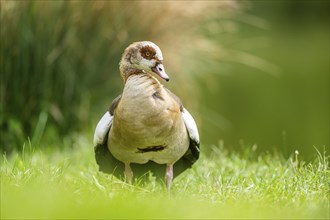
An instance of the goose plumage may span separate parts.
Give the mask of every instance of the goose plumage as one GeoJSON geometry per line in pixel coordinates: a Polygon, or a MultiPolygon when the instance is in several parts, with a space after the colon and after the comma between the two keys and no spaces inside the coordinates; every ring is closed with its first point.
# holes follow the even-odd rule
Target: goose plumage
{"type": "Polygon", "coordinates": [[[171,184],[173,178],[192,166],[199,159],[200,145],[198,130],[195,121],[188,111],[184,108],[179,98],[161,84],[157,78],[157,76],[169,82],[169,77],[166,73],[162,63],[163,59],[162,53],[159,47],[155,44],[149,41],[143,41],[141,42],[136,42],[127,47],[122,56],[119,67],[121,75],[125,84],[122,94],[115,98],[110,107],[100,120],[96,127],[94,135],[94,142],[96,162],[99,166],[100,171],[112,174],[119,178],[124,179],[131,183],[134,176],[143,176],[146,172],[151,172],[156,176],[160,176],[165,173],[165,178],[168,191],[170,191],[171,184]]]}

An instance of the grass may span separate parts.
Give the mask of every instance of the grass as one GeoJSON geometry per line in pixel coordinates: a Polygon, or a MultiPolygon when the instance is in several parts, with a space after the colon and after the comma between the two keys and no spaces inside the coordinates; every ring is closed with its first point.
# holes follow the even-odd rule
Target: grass
{"type": "Polygon", "coordinates": [[[295,154],[292,158],[286,159],[276,154],[257,154],[253,147],[247,147],[243,153],[228,152],[223,146],[212,147],[212,153],[208,155],[204,153],[193,169],[181,175],[174,182],[171,195],[167,194],[164,182],[155,180],[151,175],[149,182],[143,183],[138,180],[133,186],[122,182],[111,176],[98,172],[93,156],[93,149],[85,138],[78,137],[72,149],[58,151],[46,149],[35,151],[30,147],[20,154],[14,154],[9,157],[3,156],[1,166],[1,219],[98,219],[102,218],[147,219],[176,219],[180,218],[195,219],[243,218],[262,219],[268,218],[277,219],[329,219],[329,183],[330,179],[329,164],[329,156],[325,153],[316,152],[314,161],[308,164],[299,160],[299,155],[295,154]]]}
{"type": "Polygon", "coordinates": [[[1,157],[1,219],[57,219],[120,218],[133,219],[186,218],[190,219],[213,218],[329,219],[329,153],[314,151],[311,162],[303,162],[301,157],[307,158],[312,143],[318,146],[328,145],[329,134],[328,118],[328,90],[328,49],[328,16],[316,18],[322,5],[310,11],[313,5],[306,5],[304,10],[292,3],[276,2],[271,6],[258,1],[246,4],[241,1],[188,2],[166,1],[145,2],[89,1],[1,1],[0,92],[0,151],[11,152],[1,157]],[[162,48],[168,72],[173,80],[168,85],[184,102],[186,107],[204,127],[200,129],[204,137],[203,154],[197,164],[174,181],[171,195],[167,195],[163,181],[157,181],[151,176],[147,184],[137,180],[134,186],[124,183],[111,176],[98,172],[91,142],[79,134],[72,143],[70,138],[85,128],[94,125],[112,99],[120,93],[122,86],[118,72],[118,63],[122,52],[127,45],[137,40],[152,40],[162,48]],[[283,154],[299,147],[300,155],[293,152],[289,159],[278,153],[258,153],[253,146],[242,144],[245,149],[240,153],[229,151],[223,146],[210,146],[205,142],[212,143],[220,136],[226,140],[227,148],[241,138],[248,143],[258,143],[263,150],[270,146],[285,146],[281,150],[283,154]],[[32,144],[26,144],[21,153],[21,146],[27,136],[31,137],[32,144]],[[277,74],[277,66],[282,68],[281,75],[277,74]],[[283,131],[283,144],[280,135],[283,131]],[[291,18],[294,11],[296,19],[291,18]]]}

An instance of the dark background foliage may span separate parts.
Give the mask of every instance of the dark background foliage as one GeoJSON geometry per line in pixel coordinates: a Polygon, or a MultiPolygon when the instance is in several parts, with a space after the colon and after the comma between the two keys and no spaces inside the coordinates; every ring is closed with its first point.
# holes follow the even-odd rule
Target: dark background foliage
{"type": "Polygon", "coordinates": [[[118,63],[124,48],[134,41],[151,40],[158,44],[163,50],[165,66],[172,82],[164,84],[181,97],[185,105],[198,121],[204,150],[222,140],[227,148],[242,150],[241,146],[253,146],[262,151],[277,149],[287,155],[298,149],[307,159],[314,150],[313,146],[320,149],[329,146],[329,1],[215,1],[187,2],[137,1],[1,1],[1,64],[1,80],[0,84],[1,98],[0,122],[1,132],[1,150],[9,152],[14,149],[20,149],[30,140],[36,147],[70,147],[74,133],[83,133],[92,140],[93,129],[99,118],[122,89],[122,83],[118,73],[118,63]]]}

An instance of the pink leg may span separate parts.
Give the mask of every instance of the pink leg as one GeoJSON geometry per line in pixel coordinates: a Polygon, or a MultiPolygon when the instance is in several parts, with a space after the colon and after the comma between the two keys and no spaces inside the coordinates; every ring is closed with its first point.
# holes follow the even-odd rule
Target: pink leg
{"type": "Polygon", "coordinates": [[[166,174],[165,176],[167,189],[169,193],[170,191],[171,185],[173,177],[173,164],[168,164],[166,167],[166,174]]]}
{"type": "Polygon", "coordinates": [[[129,161],[128,163],[125,163],[125,173],[126,179],[128,182],[128,183],[132,184],[133,176],[133,172],[130,166],[130,165],[129,161]]]}

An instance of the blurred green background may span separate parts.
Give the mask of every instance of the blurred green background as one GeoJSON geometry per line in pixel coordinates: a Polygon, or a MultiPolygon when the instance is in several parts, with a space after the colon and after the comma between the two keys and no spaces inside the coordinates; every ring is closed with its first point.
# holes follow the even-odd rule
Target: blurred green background
{"type": "Polygon", "coordinates": [[[30,141],[34,146],[63,148],[71,147],[74,134],[83,134],[90,139],[92,145],[93,129],[114,98],[121,93],[123,86],[118,70],[118,64],[123,50],[133,41],[150,40],[159,45],[164,54],[164,64],[171,78],[170,83],[162,82],[181,98],[185,106],[196,119],[201,134],[202,150],[207,152],[210,146],[223,142],[227,149],[242,150],[243,146],[252,146],[260,151],[278,151],[288,156],[296,150],[308,161],[315,152],[314,146],[319,149],[329,148],[329,1],[275,1],[202,1],[198,2],[174,1],[39,1],[1,1],[1,62],[0,101],[1,150],[8,152],[21,148],[30,141]]]}

